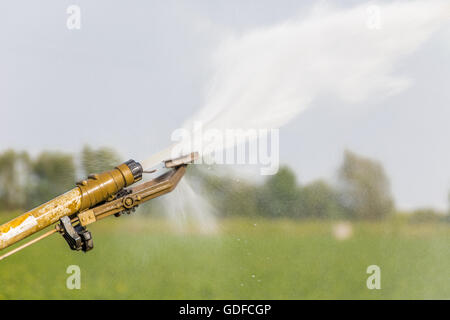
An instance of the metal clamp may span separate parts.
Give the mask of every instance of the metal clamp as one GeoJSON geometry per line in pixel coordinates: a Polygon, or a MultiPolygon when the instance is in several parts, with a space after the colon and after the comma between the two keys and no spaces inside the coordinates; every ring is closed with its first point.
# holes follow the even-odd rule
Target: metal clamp
{"type": "Polygon", "coordinates": [[[93,249],[93,241],[91,233],[84,227],[80,224],[73,226],[69,217],[65,216],[60,219],[60,223],[56,226],[57,232],[61,233],[71,249],[73,250],[86,252],[93,249]]]}

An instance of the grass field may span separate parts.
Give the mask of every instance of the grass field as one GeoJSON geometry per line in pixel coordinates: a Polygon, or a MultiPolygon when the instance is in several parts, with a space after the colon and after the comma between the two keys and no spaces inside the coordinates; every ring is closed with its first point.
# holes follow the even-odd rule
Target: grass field
{"type": "Polygon", "coordinates": [[[425,298],[450,299],[450,225],[431,225],[425,224],[412,225],[391,223],[354,224],[354,236],[346,240],[337,240],[332,236],[332,222],[299,222],[287,220],[268,220],[236,219],[218,221],[220,232],[214,235],[202,235],[189,230],[181,233],[172,231],[166,221],[137,216],[131,217],[112,218],[89,227],[94,237],[95,249],[87,254],[70,251],[61,236],[55,235],[5,260],[0,262],[0,299],[9,299],[205,299],[364,299],[425,298]],[[373,263],[381,267],[381,290],[369,290],[366,286],[366,268],[373,263]],[[81,290],[66,289],[67,270],[68,265],[79,265],[81,269],[81,290]]]}

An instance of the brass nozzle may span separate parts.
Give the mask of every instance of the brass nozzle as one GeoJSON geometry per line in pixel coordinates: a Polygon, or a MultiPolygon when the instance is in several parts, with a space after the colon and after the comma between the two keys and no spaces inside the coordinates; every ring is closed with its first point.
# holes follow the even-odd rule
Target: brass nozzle
{"type": "Polygon", "coordinates": [[[125,187],[130,185],[142,179],[142,174],[143,170],[141,165],[133,160],[130,160],[109,171],[99,174],[93,174],[88,176],[88,179],[78,182],[77,185],[80,189],[82,196],[80,210],[83,210],[94,206],[99,203],[104,201],[125,187]]]}

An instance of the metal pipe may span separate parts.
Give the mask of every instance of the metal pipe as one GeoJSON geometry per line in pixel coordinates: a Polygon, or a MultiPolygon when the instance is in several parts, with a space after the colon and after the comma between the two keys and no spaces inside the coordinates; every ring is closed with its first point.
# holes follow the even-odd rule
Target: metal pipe
{"type": "Polygon", "coordinates": [[[90,175],[87,179],[77,183],[77,187],[22,215],[0,226],[0,250],[3,249],[56,222],[63,216],[70,216],[103,202],[125,187],[130,185],[142,178],[142,166],[133,160],[130,160],[122,164],[112,170],[99,174],[90,175]]]}

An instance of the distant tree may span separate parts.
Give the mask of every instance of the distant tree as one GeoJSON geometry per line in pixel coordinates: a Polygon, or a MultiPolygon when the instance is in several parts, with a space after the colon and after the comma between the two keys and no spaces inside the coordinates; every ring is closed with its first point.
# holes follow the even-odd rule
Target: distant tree
{"type": "Polygon", "coordinates": [[[105,147],[94,149],[86,145],[81,152],[81,160],[84,176],[94,173],[99,173],[107,170],[111,170],[121,162],[121,157],[111,148],[105,147]]]}
{"type": "Polygon", "coordinates": [[[19,209],[24,208],[26,200],[26,190],[28,182],[28,178],[30,161],[28,154],[25,152],[16,152],[12,150],[8,150],[0,154],[0,209],[6,210],[19,209]]]}
{"type": "Polygon", "coordinates": [[[336,218],[337,219],[343,217],[343,209],[339,201],[338,192],[324,181],[318,180],[307,185],[302,188],[300,193],[301,205],[301,216],[316,219],[336,218]]]}
{"type": "Polygon", "coordinates": [[[435,222],[443,221],[445,217],[444,214],[440,213],[437,211],[431,208],[423,208],[421,209],[417,209],[412,212],[409,216],[409,221],[413,223],[435,222]]]}
{"type": "Polygon", "coordinates": [[[339,170],[339,177],[342,189],[342,200],[344,205],[352,217],[362,219],[381,219],[386,217],[393,213],[394,204],[390,189],[390,182],[382,166],[379,162],[363,157],[349,151],[345,151],[343,163],[339,170]]]}
{"type": "Polygon", "coordinates": [[[296,182],[296,177],[294,173],[290,168],[283,165],[275,175],[269,177],[261,189],[258,195],[258,209],[262,215],[272,217],[298,217],[300,213],[300,204],[299,189],[296,182]]]}
{"type": "Polygon", "coordinates": [[[234,184],[230,184],[231,188],[224,195],[221,208],[222,208],[221,213],[222,212],[224,216],[257,216],[259,208],[258,207],[258,198],[257,198],[259,187],[245,181],[240,181],[234,184]]]}
{"type": "Polygon", "coordinates": [[[254,216],[258,214],[257,201],[257,194],[259,186],[239,178],[234,175],[229,175],[221,173],[216,173],[216,167],[210,167],[210,170],[205,170],[204,167],[194,165],[188,167],[187,176],[193,188],[199,192],[204,194],[217,210],[220,215],[224,217],[233,216],[254,216]]]}
{"type": "Polygon", "coordinates": [[[28,192],[28,207],[33,207],[41,204],[67,191],[75,186],[76,172],[74,161],[72,155],[58,152],[42,152],[31,165],[32,181],[30,184],[28,192]]]}

